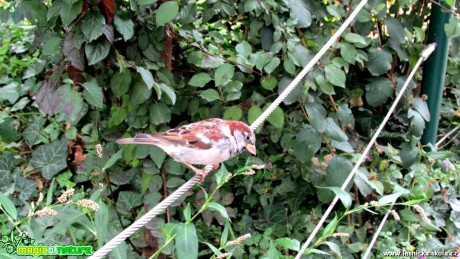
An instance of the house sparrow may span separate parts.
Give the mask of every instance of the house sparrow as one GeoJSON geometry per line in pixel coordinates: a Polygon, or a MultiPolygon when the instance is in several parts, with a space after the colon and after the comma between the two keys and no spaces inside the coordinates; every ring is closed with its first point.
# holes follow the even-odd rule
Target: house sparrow
{"type": "Polygon", "coordinates": [[[203,181],[206,175],[206,171],[193,166],[194,164],[205,165],[214,165],[213,170],[217,169],[220,163],[229,159],[246,150],[255,155],[256,155],[255,136],[251,129],[245,123],[237,121],[229,121],[216,118],[212,118],[171,129],[165,132],[149,134],[142,133],[134,135],[134,138],[125,138],[117,140],[117,144],[142,144],[155,145],[162,149],[170,156],[177,161],[183,163],[190,168],[197,174],[201,176],[203,181]]]}

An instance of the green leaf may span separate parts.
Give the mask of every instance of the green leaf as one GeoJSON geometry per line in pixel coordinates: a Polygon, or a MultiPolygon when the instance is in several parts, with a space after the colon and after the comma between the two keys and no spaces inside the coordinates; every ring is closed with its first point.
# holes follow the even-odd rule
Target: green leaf
{"type": "Polygon", "coordinates": [[[158,85],[160,88],[162,90],[160,91],[165,93],[171,101],[172,104],[174,105],[176,101],[176,95],[173,89],[169,86],[163,83],[159,83],[158,85]]]}
{"type": "Polygon", "coordinates": [[[7,196],[2,193],[0,193],[0,207],[2,207],[2,208],[9,217],[15,221],[17,218],[17,212],[16,208],[14,204],[7,196]]]}
{"type": "Polygon", "coordinates": [[[371,82],[366,85],[366,94],[365,96],[367,101],[371,106],[375,107],[383,104],[386,103],[387,99],[394,94],[394,89],[390,80],[386,78],[374,78],[371,82]]]}
{"type": "Polygon", "coordinates": [[[357,55],[357,51],[355,47],[352,45],[346,42],[344,42],[341,44],[340,53],[342,57],[347,63],[351,64],[355,64],[356,62],[357,55]]]}
{"type": "Polygon", "coordinates": [[[288,2],[290,12],[290,16],[292,20],[297,20],[296,28],[306,28],[310,26],[312,21],[312,16],[309,9],[307,5],[304,1],[300,0],[292,0],[288,2]]]}
{"type": "Polygon", "coordinates": [[[430,112],[426,101],[424,101],[420,98],[415,98],[412,103],[412,107],[422,116],[425,121],[430,121],[430,112]]]}
{"type": "Polygon", "coordinates": [[[160,148],[156,146],[152,145],[149,150],[150,150],[149,154],[150,158],[154,161],[155,165],[159,168],[161,168],[161,167],[164,162],[166,157],[166,153],[160,148]]]}
{"type": "Polygon", "coordinates": [[[78,123],[78,122],[84,114],[84,105],[83,100],[79,92],[75,90],[69,85],[65,85],[60,87],[57,91],[59,96],[63,96],[59,103],[58,110],[60,113],[65,114],[66,121],[67,121],[74,125],[78,123]]]}
{"type": "Polygon", "coordinates": [[[81,28],[84,35],[89,42],[90,42],[100,37],[104,32],[105,23],[105,19],[104,17],[100,12],[96,11],[89,11],[85,16],[80,27],[81,28]]]}
{"type": "Polygon", "coordinates": [[[322,133],[326,130],[326,117],[327,113],[323,106],[319,103],[309,102],[304,106],[308,116],[310,124],[313,128],[322,133]]]}
{"type": "Polygon", "coordinates": [[[404,43],[405,41],[405,34],[404,29],[400,22],[400,20],[396,18],[391,17],[389,18],[385,18],[384,21],[386,27],[392,41],[394,41],[399,44],[404,43]]]}
{"type": "Polygon", "coordinates": [[[334,233],[337,228],[339,221],[337,216],[335,216],[334,219],[332,219],[324,229],[323,232],[323,236],[330,236],[334,233]]]}
{"type": "MultiPolygon", "coordinates": [[[[329,164],[326,170],[326,185],[331,186],[341,187],[345,181],[351,171],[352,171],[353,165],[349,160],[341,156],[337,155],[329,162],[329,164]]],[[[350,182],[347,187],[346,190],[350,190],[352,186],[352,182],[350,182]]]]}
{"type": "Polygon", "coordinates": [[[47,191],[46,202],[46,206],[48,206],[52,203],[53,199],[53,194],[55,190],[56,185],[56,181],[55,178],[53,178],[51,183],[47,191]]]}
{"type": "Polygon", "coordinates": [[[157,2],[157,0],[138,0],[139,5],[144,5],[153,4],[157,2]]]}
{"type": "Polygon", "coordinates": [[[211,76],[210,76],[206,73],[197,73],[199,74],[195,74],[188,83],[189,85],[197,87],[202,87],[206,85],[206,84],[212,80],[211,76]]]}
{"type": "Polygon", "coordinates": [[[304,128],[299,131],[296,136],[296,140],[293,147],[295,156],[303,163],[309,162],[315,153],[320,149],[321,145],[321,136],[319,132],[318,132],[309,125],[305,125],[304,128]]]}
{"type": "Polygon", "coordinates": [[[280,129],[283,128],[284,124],[284,114],[283,110],[279,107],[278,107],[268,116],[267,120],[270,124],[280,129]]]}
{"type": "Polygon", "coordinates": [[[129,40],[133,37],[134,33],[134,24],[131,19],[127,18],[123,18],[119,17],[121,16],[115,15],[114,19],[114,23],[115,27],[119,33],[123,36],[124,41],[128,41],[129,40]]]}
{"type": "Polygon", "coordinates": [[[336,196],[340,199],[345,208],[350,208],[352,203],[352,199],[351,195],[347,192],[338,187],[331,186],[327,187],[317,186],[317,188],[327,189],[333,191],[336,196]]]}
{"type": "Polygon", "coordinates": [[[148,88],[148,86],[143,82],[145,81],[137,81],[134,85],[131,95],[130,102],[133,105],[138,105],[143,103],[151,97],[152,93],[152,88],[148,88]]]}
{"type": "Polygon", "coordinates": [[[402,192],[399,192],[383,196],[378,200],[379,205],[382,205],[391,204],[397,200],[400,196],[405,194],[407,192],[400,191],[402,192]]]}
{"type": "Polygon", "coordinates": [[[97,238],[98,247],[102,247],[104,244],[108,236],[107,228],[109,221],[109,214],[108,209],[105,203],[101,201],[97,204],[99,205],[99,209],[95,212],[95,224],[96,228],[97,238]]]}
{"type": "Polygon", "coordinates": [[[331,118],[327,118],[326,121],[325,135],[333,139],[334,140],[341,142],[347,141],[348,139],[347,135],[344,133],[335,120],[331,118]]]}
{"type": "Polygon", "coordinates": [[[272,58],[270,62],[266,65],[265,64],[264,71],[269,74],[270,74],[278,67],[280,63],[280,59],[277,57],[273,57],[275,58],[272,58]]]}
{"type": "Polygon", "coordinates": [[[82,85],[85,90],[83,95],[87,102],[92,105],[98,108],[103,108],[103,95],[102,88],[98,85],[96,80],[94,79],[90,79],[92,80],[88,81],[82,85]]]}
{"type": "Polygon", "coordinates": [[[111,167],[120,159],[121,159],[123,153],[123,149],[120,149],[120,150],[111,156],[104,165],[102,169],[103,170],[105,170],[111,167]]]}
{"type": "Polygon", "coordinates": [[[367,44],[366,39],[362,36],[356,33],[348,33],[344,34],[344,36],[345,41],[346,41],[353,44],[357,45],[357,47],[363,47],[367,46],[367,44]]]}
{"type": "Polygon", "coordinates": [[[50,144],[41,145],[32,152],[32,158],[30,159],[30,163],[34,168],[41,169],[42,176],[46,179],[49,180],[56,174],[67,167],[67,141],[64,139],[59,141],[55,141],[50,144]]]}
{"type": "Polygon", "coordinates": [[[219,94],[216,90],[212,89],[208,89],[202,92],[201,91],[200,97],[201,97],[207,101],[210,102],[220,99],[220,95],[219,94]]]}
{"type": "Polygon", "coordinates": [[[273,76],[265,76],[260,79],[261,84],[263,88],[268,90],[272,90],[276,87],[278,83],[277,79],[273,76]]]}
{"type": "Polygon", "coordinates": [[[100,40],[85,44],[85,53],[88,60],[88,65],[93,65],[104,59],[108,56],[110,49],[110,45],[107,39],[103,38],[100,40]]]}
{"type": "MultiPolygon", "coordinates": [[[[67,28],[71,22],[82,12],[83,2],[83,0],[78,0],[76,1],[64,1],[64,6],[60,9],[59,13],[63,24],[67,28]]],[[[53,5],[55,4],[54,2],[53,5]]]]}
{"type": "Polygon", "coordinates": [[[0,120],[0,141],[3,141],[7,143],[11,143],[11,142],[15,141],[18,134],[18,132],[15,126],[14,125],[17,121],[10,117],[7,117],[2,120],[0,120]]]}
{"type": "Polygon", "coordinates": [[[226,120],[235,120],[237,121],[241,119],[243,113],[241,108],[240,107],[235,105],[236,106],[232,106],[225,110],[224,115],[223,113],[223,118],[226,120]]]}
{"type": "Polygon", "coordinates": [[[130,71],[126,71],[122,73],[117,73],[113,75],[111,79],[110,84],[111,89],[114,94],[115,97],[120,97],[126,93],[127,93],[130,88],[131,83],[132,79],[130,71]]]}
{"type": "Polygon", "coordinates": [[[148,88],[148,90],[151,90],[155,82],[152,74],[150,71],[142,67],[137,67],[137,71],[141,76],[143,80],[148,88]]]}
{"type": "Polygon", "coordinates": [[[20,96],[19,87],[19,83],[15,81],[12,82],[0,88],[0,100],[7,100],[12,104],[13,104],[18,100],[20,96]]]}
{"type": "Polygon", "coordinates": [[[156,13],[156,23],[158,26],[162,26],[171,21],[177,16],[179,9],[178,3],[175,1],[166,1],[168,2],[163,2],[158,9],[156,13]]]}
{"type": "Polygon", "coordinates": [[[247,58],[252,52],[252,48],[250,44],[246,41],[242,41],[242,42],[236,45],[235,49],[237,54],[241,55],[242,57],[247,58]]]}
{"type": "Polygon", "coordinates": [[[124,214],[130,213],[130,211],[134,208],[139,206],[142,205],[142,195],[136,192],[130,191],[121,191],[119,194],[116,206],[117,207],[117,211],[124,214]]]}
{"type": "Polygon", "coordinates": [[[335,94],[333,85],[329,83],[323,75],[319,75],[315,77],[315,80],[317,84],[318,84],[322,92],[328,95],[332,95],[335,94]]]}
{"type": "Polygon", "coordinates": [[[234,66],[230,65],[232,64],[225,63],[224,64],[218,67],[215,72],[214,76],[214,80],[216,84],[216,86],[222,86],[226,84],[233,78],[234,74],[234,66]]]}
{"type": "Polygon", "coordinates": [[[367,63],[367,68],[372,75],[374,76],[378,76],[383,74],[390,70],[392,65],[392,54],[387,51],[380,48],[370,48],[369,51],[369,59],[367,63]]]}
{"type": "Polygon", "coordinates": [[[341,87],[345,88],[345,84],[346,78],[344,71],[340,69],[340,68],[333,64],[328,64],[325,68],[325,78],[332,84],[341,87]]]}
{"type": "Polygon", "coordinates": [[[12,153],[7,152],[3,152],[5,153],[0,154],[0,175],[10,175],[17,163],[17,162],[12,153]]]}
{"type": "Polygon", "coordinates": [[[164,123],[168,123],[171,119],[171,111],[169,107],[167,107],[164,103],[158,102],[160,103],[155,103],[150,106],[149,111],[150,122],[156,125],[159,125],[164,123]]]}
{"type": "Polygon", "coordinates": [[[111,107],[110,113],[110,117],[108,123],[109,123],[109,127],[113,127],[118,125],[124,121],[127,117],[128,116],[128,112],[126,108],[122,107],[119,107],[114,105],[114,106],[111,107]]]}
{"type": "MultiPolygon", "coordinates": [[[[262,113],[263,112],[262,109],[257,106],[254,105],[249,109],[248,114],[248,122],[251,124],[256,121],[256,120],[262,113]]],[[[257,130],[261,129],[262,125],[260,125],[257,129],[257,130]]]]}
{"type": "Polygon", "coordinates": [[[176,238],[176,247],[181,248],[176,250],[177,255],[178,259],[189,258],[198,258],[198,239],[196,231],[195,225],[191,223],[184,223],[180,224],[177,224],[176,233],[177,233],[176,238]]]}
{"type": "Polygon", "coordinates": [[[229,216],[226,209],[220,204],[216,202],[211,202],[208,204],[208,208],[215,211],[218,211],[223,218],[227,220],[229,220],[229,216]]]}
{"type": "Polygon", "coordinates": [[[283,248],[295,251],[299,251],[300,249],[300,243],[298,240],[285,237],[283,238],[279,238],[275,240],[276,243],[283,248]]]}

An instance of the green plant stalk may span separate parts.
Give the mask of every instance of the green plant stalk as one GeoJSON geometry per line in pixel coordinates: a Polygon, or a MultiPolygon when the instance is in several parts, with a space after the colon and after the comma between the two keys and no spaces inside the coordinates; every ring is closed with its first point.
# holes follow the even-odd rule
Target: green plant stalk
{"type": "Polygon", "coordinates": [[[150,259],[157,258],[160,254],[162,250],[168,246],[170,242],[171,243],[173,241],[177,234],[174,234],[174,235],[170,237],[166,240],[165,244],[164,244],[159,248],[158,249],[153,255],[148,258],[150,259]]]}

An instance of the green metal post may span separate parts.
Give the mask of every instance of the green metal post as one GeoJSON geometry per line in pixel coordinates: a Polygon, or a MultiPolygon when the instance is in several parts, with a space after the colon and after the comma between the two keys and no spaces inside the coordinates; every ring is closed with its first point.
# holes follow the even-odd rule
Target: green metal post
{"type": "Polygon", "coordinates": [[[427,60],[424,64],[422,86],[422,94],[426,94],[428,98],[427,103],[431,117],[430,121],[427,123],[421,140],[423,144],[430,144],[435,145],[437,137],[440,115],[440,109],[443,92],[447,61],[449,40],[444,29],[444,25],[450,20],[450,13],[446,11],[452,9],[444,0],[438,1],[443,7],[441,7],[436,4],[432,3],[429,27],[428,32],[428,43],[436,42],[436,49],[427,60]]]}

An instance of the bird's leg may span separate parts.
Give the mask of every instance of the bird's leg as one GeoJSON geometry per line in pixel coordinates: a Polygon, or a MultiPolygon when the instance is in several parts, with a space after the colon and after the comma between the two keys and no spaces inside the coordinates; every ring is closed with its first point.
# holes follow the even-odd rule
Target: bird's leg
{"type": "Polygon", "coordinates": [[[205,169],[199,169],[188,163],[183,162],[183,164],[184,164],[195,172],[195,174],[199,175],[200,177],[201,175],[201,182],[204,182],[205,176],[206,178],[207,172],[206,173],[205,169]]]}

